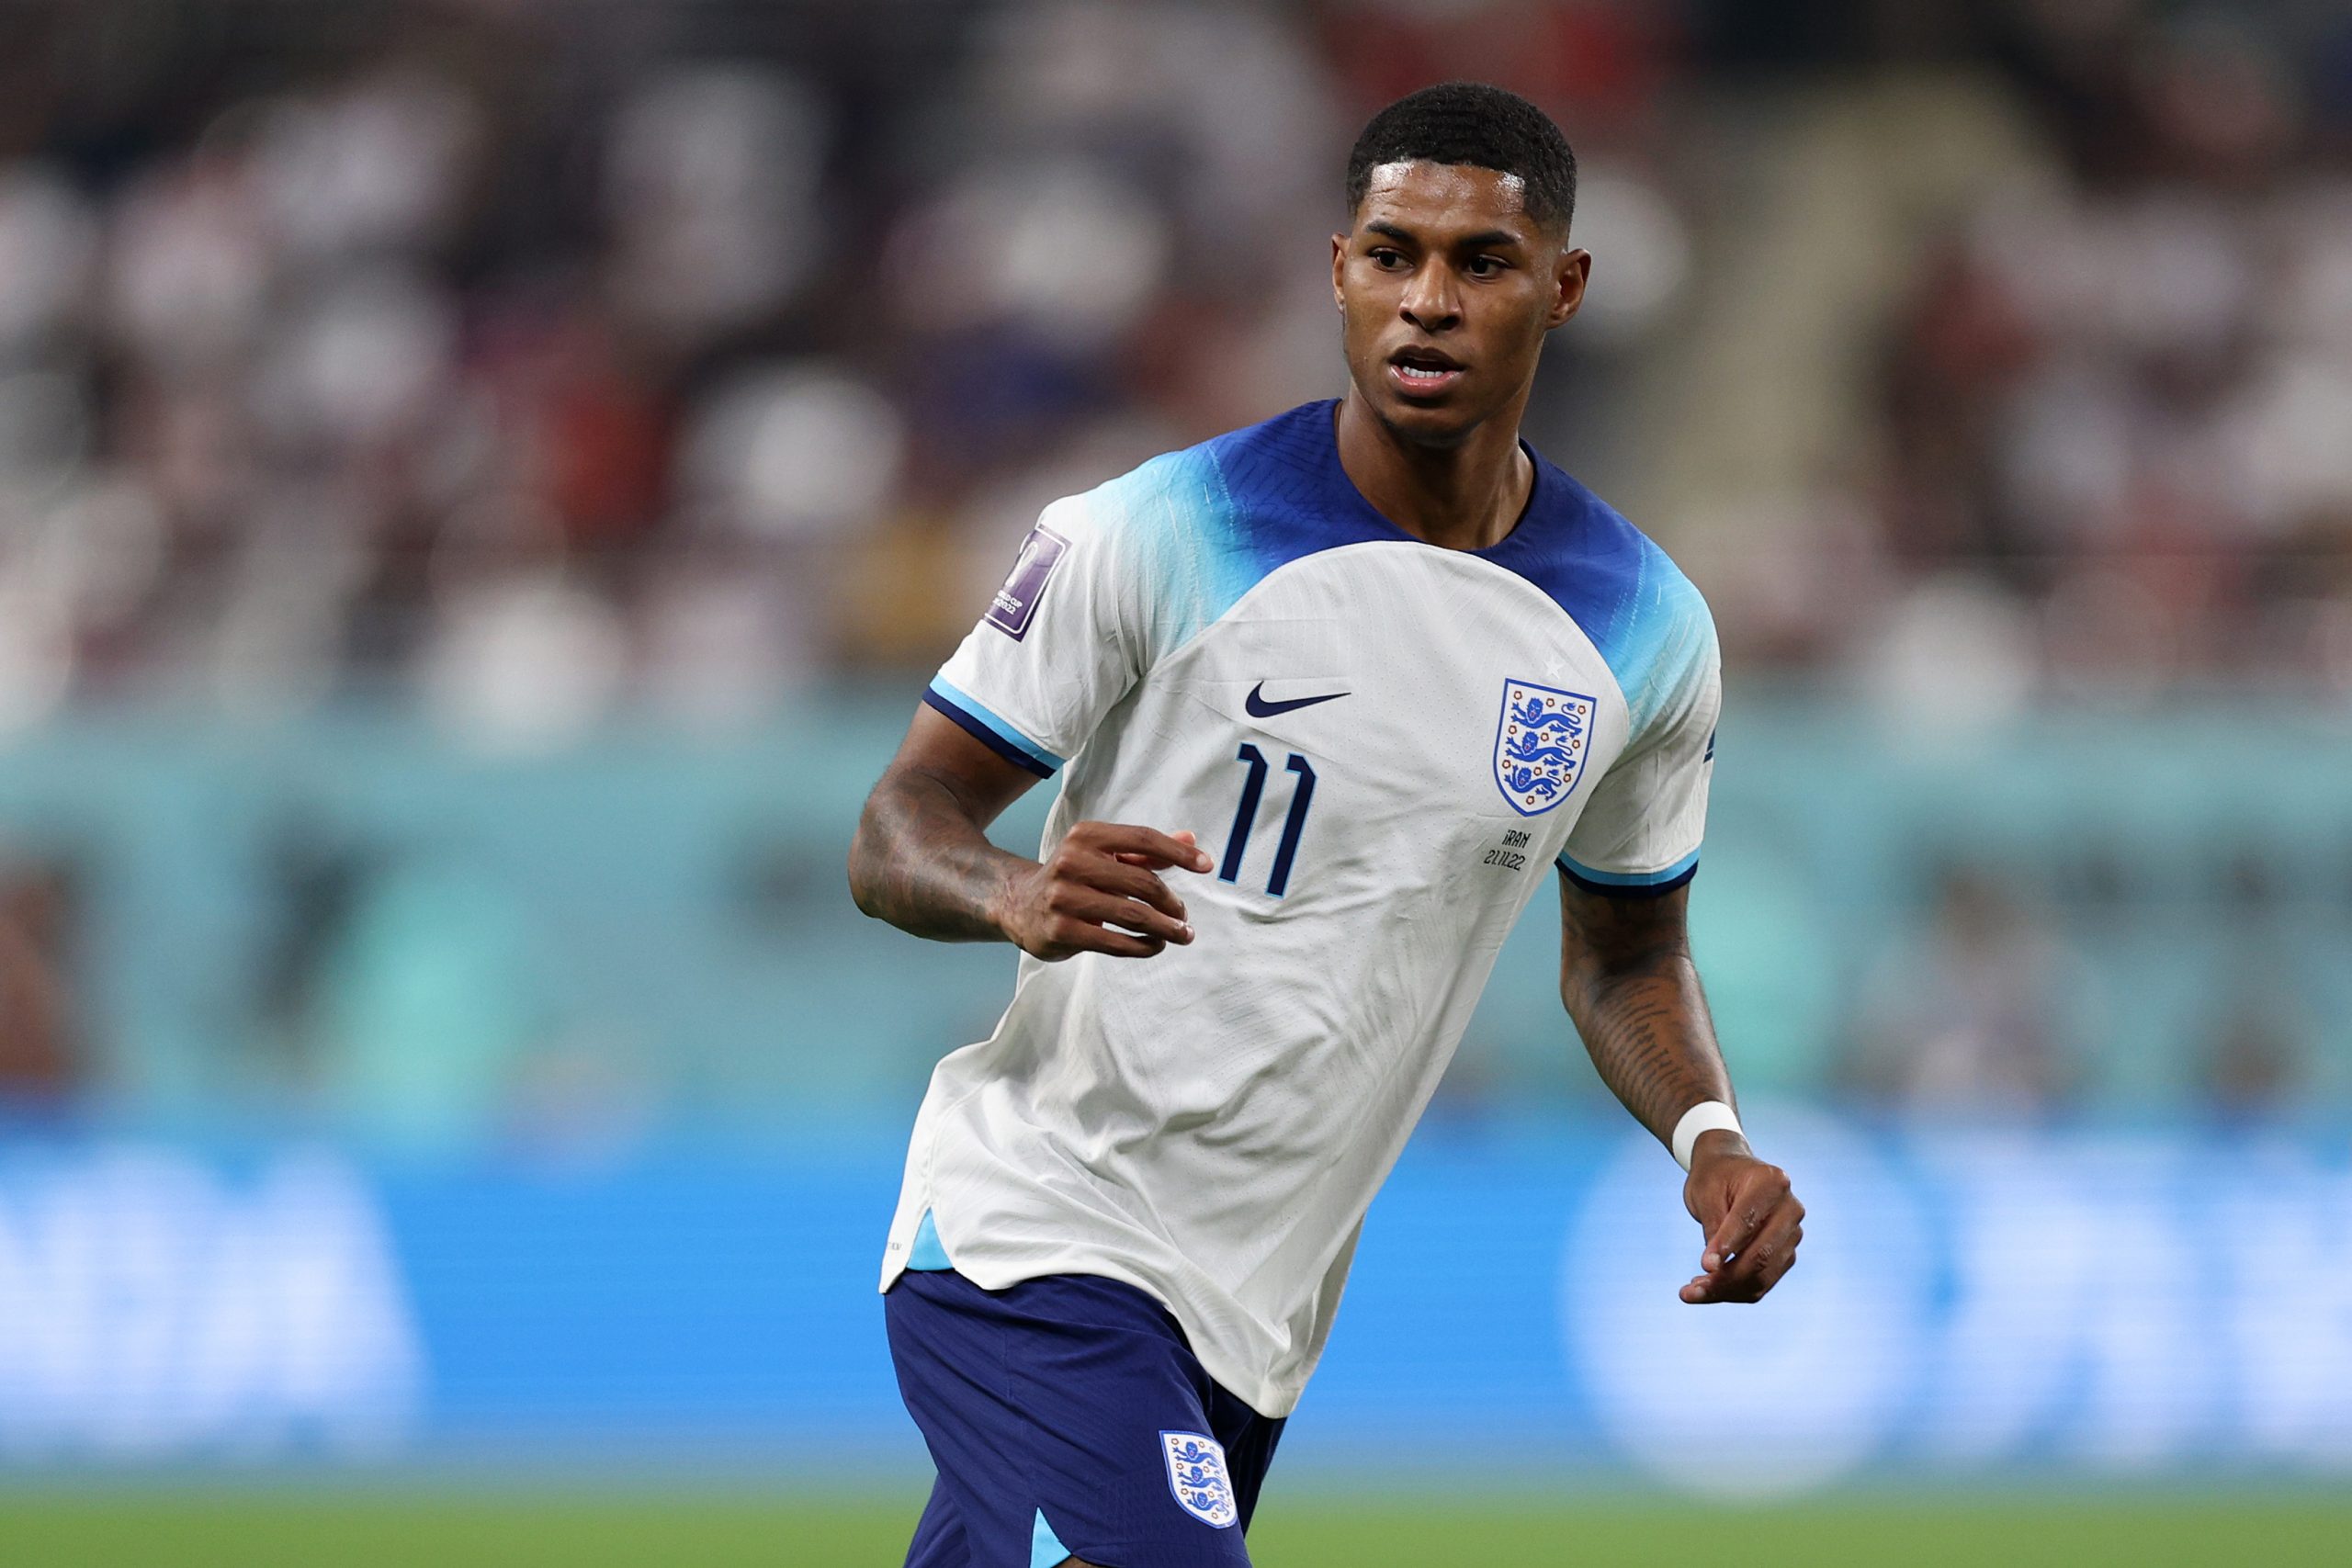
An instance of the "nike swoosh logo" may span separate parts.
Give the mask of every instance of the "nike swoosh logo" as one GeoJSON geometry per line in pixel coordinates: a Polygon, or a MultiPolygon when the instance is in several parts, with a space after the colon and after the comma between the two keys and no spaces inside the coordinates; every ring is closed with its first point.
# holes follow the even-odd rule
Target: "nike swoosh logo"
{"type": "Polygon", "coordinates": [[[1351,693],[1344,692],[1279,702],[1266,700],[1261,695],[1263,682],[1260,681],[1245,699],[1245,709],[1251,717],[1265,718],[1347,696],[1351,693]]]}

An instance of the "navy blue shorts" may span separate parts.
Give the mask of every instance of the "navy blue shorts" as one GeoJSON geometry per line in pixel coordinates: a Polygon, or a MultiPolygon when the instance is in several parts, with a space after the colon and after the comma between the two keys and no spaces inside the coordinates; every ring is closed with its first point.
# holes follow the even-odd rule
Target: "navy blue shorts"
{"type": "Polygon", "coordinates": [[[1049,1568],[1071,1555],[1105,1568],[1241,1568],[1250,1562],[1242,1539],[1284,1422],[1260,1415],[1207,1376],[1170,1313],[1142,1291],[1102,1277],[1053,1276],[988,1292],[954,1271],[905,1272],[885,1296],[888,1332],[903,1398],[926,1440],[939,1474],[907,1558],[908,1568],[1049,1568]]]}

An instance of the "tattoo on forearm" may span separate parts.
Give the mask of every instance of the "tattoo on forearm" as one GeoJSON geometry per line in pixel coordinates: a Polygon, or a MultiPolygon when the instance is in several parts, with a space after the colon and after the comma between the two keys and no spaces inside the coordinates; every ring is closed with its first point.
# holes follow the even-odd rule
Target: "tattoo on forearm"
{"type": "Polygon", "coordinates": [[[1689,1106],[1708,1100],[1732,1100],[1732,1090],[1688,944],[1686,888],[1652,899],[1630,899],[1587,894],[1564,884],[1562,997],[1600,1076],[1629,1111],[1663,1141],[1689,1106]]]}
{"type": "Polygon", "coordinates": [[[861,910],[919,936],[940,941],[985,941],[1001,937],[989,908],[1011,870],[1023,863],[988,841],[973,807],[959,795],[952,780],[921,767],[895,767],[880,783],[868,799],[851,853],[851,878],[854,896],[861,910]]]}

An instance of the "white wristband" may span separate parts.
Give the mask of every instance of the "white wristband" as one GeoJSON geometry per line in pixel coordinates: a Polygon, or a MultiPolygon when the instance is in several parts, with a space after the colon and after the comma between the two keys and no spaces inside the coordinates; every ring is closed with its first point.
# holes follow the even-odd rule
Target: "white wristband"
{"type": "Polygon", "coordinates": [[[1719,1101],[1706,1101],[1693,1106],[1681,1116],[1671,1134],[1670,1147],[1678,1164],[1687,1171],[1690,1165],[1694,1145],[1699,1136],[1709,1131],[1723,1130],[1738,1134],[1743,1130],[1731,1105],[1719,1101]]]}

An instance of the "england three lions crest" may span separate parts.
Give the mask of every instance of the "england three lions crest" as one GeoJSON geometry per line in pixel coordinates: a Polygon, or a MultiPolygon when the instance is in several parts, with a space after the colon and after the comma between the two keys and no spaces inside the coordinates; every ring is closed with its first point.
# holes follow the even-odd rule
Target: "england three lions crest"
{"type": "Polygon", "coordinates": [[[1494,773],[1498,787],[1515,810],[1525,816],[1542,815],[1572,795],[1590,750],[1597,704],[1592,696],[1507,678],[1494,752],[1494,773]]]}
{"type": "Polygon", "coordinates": [[[1223,1447],[1206,1435],[1177,1431],[1160,1432],[1171,1491],[1182,1508],[1199,1520],[1216,1529],[1229,1528],[1238,1522],[1238,1508],[1223,1447]]]}

